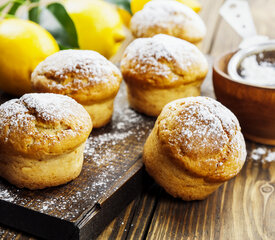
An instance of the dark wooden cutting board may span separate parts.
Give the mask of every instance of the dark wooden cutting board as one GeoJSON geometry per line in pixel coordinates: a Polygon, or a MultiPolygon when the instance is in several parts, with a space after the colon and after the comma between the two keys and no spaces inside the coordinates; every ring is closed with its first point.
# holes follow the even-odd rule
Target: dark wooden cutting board
{"type": "MultiPolygon", "coordinates": [[[[111,123],[100,129],[94,129],[89,137],[84,155],[85,156],[83,169],[80,176],[73,181],[63,186],[36,191],[31,191],[24,189],[19,189],[11,185],[4,180],[0,178],[0,224],[47,239],[91,239],[97,236],[104,228],[133,198],[139,194],[144,186],[149,185],[150,180],[144,170],[141,157],[144,143],[152,128],[156,119],[138,113],[131,109],[128,104],[125,84],[123,83],[117,96],[115,102],[113,118],[111,123]]],[[[210,70],[207,77],[203,83],[202,88],[202,95],[207,96],[214,97],[212,82],[212,73],[210,70]]],[[[3,102],[9,100],[9,96],[0,93],[0,101],[3,102]]],[[[209,67],[212,63],[212,59],[208,57],[209,67]]]]}
{"type": "MultiPolygon", "coordinates": [[[[93,130],[87,142],[83,169],[80,176],[72,182],[62,186],[35,191],[16,188],[0,178],[0,223],[6,226],[10,227],[47,239],[90,239],[96,236],[142,189],[144,178],[144,172],[141,157],[144,142],[153,126],[155,119],[137,113],[128,107],[125,85],[123,83],[121,89],[116,99],[112,122],[103,128],[93,130]]],[[[11,98],[3,94],[0,94],[1,103],[11,98]]]]}

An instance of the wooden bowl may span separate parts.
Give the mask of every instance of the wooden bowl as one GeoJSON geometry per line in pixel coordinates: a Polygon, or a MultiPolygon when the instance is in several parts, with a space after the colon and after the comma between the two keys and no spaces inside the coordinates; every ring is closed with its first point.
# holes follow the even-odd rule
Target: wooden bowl
{"type": "Polygon", "coordinates": [[[275,87],[263,87],[252,85],[250,85],[235,81],[227,74],[227,66],[230,59],[234,53],[233,51],[222,56],[214,63],[213,70],[213,83],[216,96],[218,101],[219,101],[231,110],[237,117],[240,123],[243,133],[246,138],[256,142],[275,146],[275,87]]]}

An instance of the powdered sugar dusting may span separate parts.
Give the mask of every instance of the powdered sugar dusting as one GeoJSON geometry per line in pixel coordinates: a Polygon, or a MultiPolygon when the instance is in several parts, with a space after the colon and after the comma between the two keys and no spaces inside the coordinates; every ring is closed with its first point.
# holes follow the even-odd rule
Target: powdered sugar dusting
{"type": "MultiPolygon", "coordinates": [[[[115,101],[114,108],[114,112],[113,116],[112,121],[117,124],[111,125],[113,131],[109,132],[104,132],[96,137],[90,137],[87,141],[85,152],[85,155],[91,157],[93,162],[100,167],[107,165],[114,160],[120,158],[121,152],[114,151],[117,145],[121,144],[127,146],[131,138],[135,136],[137,143],[144,142],[145,140],[144,136],[146,136],[151,129],[153,125],[153,119],[148,118],[152,121],[144,122],[144,117],[147,118],[130,109],[128,103],[126,103],[124,98],[123,100],[119,95],[115,101]],[[102,153],[103,151],[106,158],[102,158],[102,153]],[[109,148],[111,144],[114,148],[109,148]]],[[[119,92],[126,91],[124,82],[119,92]]],[[[123,153],[124,155],[131,154],[126,148],[123,153]]],[[[142,151],[142,146],[140,146],[140,151],[142,151]]]]}
{"type": "Polygon", "coordinates": [[[43,94],[33,93],[24,95],[19,99],[15,99],[8,101],[0,106],[0,125],[3,126],[8,120],[11,126],[17,126],[17,124],[26,124],[26,121],[36,118],[30,114],[30,111],[33,110],[38,114],[36,115],[46,121],[50,121],[59,120],[65,119],[71,116],[79,116],[86,115],[86,113],[80,105],[76,101],[69,97],[61,95],[48,93],[43,94]],[[77,111],[76,106],[80,107],[82,111],[77,111]]]}
{"type": "Polygon", "coordinates": [[[205,25],[199,15],[195,13],[192,9],[176,1],[158,0],[160,1],[151,1],[146,4],[142,10],[138,12],[132,17],[131,22],[131,29],[136,37],[151,37],[156,34],[161,33],[172,35],[176,37],[184,36],[184,39],[189,40],[197,41],[202,39],[206,33],[206,29],[205,25]]]}
{"type": "Polygon", "coordinates": [[[232,112],[222,105],[213,99],[206,97],[191,97],[187,98],[181,99],[172,102],[165,107],[159,117],[158,122],[158,136],[166,151],[170,152],[174,158],[181,162],[187,170],[211,180],[222,180],[231,178],[239,172],[245,162],[246,154],[245,142],[238,121],[232,112]]]}
{"type": "MultiPolygon", "coordinates": [[[[103,128],[93,130],[88,140],[84,154],[84,162],[83,169],[80,176],[71,182],[65,185],[37,191],[31,191],[17,188],[0,179],[0,199],[9,202],[46,214],[70,221],[76,220],[83,213],[90,210],[106,193],[111,187],[124,179],[125,172],[139,159],[142,152],[144,142],[153,126],[155,119],[144,116],[129,108],[126,98],[126,87],[123,83],[121,89],[115,101],[114,112],[112,122],[103,128]]],[[[120,186],[116,185],[115,190],[120,186]]]]}
{"type": "MultiPolygon", "coordinates": [[[[90,120],[90,116],[83,107],[74,100],[72,98],[62,95],[47,93],[33,93],[24,95],[19,99],[10,100],[0,106],[0,137],[3,142],[12,144],[16,150],[21,151],[19,146],[23,146],[22,148],[28,148],[30,152],[32,147],[44,145],[49,146],[54,146],[54,144],[60,144],[61,139],[68,137],[80,136],[84,133],[88,131],[90,127],[88,123],[90,120]],[[18,139],[18,135],[21,135],[20,145],[17,144],[18,139]],[[54,125],[54,131],[46,131],[49,129],[53,128],[54,125]]],[[[78,139],[81,141],[82,137],[78,139]]]]}
{"type": "Polygon", "coordinates": [[[28,127],[29,121],[35,120],[35,117],[31,115],[27,114],[28,110],[25,106],[20,103],[18,99],[14,99],[5,103],[0,106],[0,127],[0,137],[4,137],[4,141],[7,142],[8,140],[9,135],[11,131],[14,131],[19,128],[23,129],[27,129],[28,127]],[[7,126],[5,125],[10,125],[10,126],[5,132],[4,126],[7,126]]]}
{"type": "Polygon", "coordinates": [[[181,132],[181,136],[185,143],[186,149],[191,152],[198,148],[193,144],[200,142],[200,148],[198,149],[202,154],[209,149],[209,145],[220,150],[229,141],[228,136],[224,133],[222,124],[220,120],[214,115],[212,115],[207,107],[202,105],[189,105],[184,110],[185,114],[181,116],[176,116],[176,122],[182,126],[184,125],[181,132]]]}
{"type": "Polygon", "coordinates": [[[81,88],[99,83],[106,83],[113,79],[113,71],[116,75],[120,75],[120,73],[116,66],[106,59],[105,57],[94,51],[88,50],[64,50],[56,53],[48,57],[42,62],[36,68],[32,75],[32,81],[36,82],[36,75],[45,75],[46,76],[50,74],[52,82],[51,84],[55,87],[61,89],[65,88],[69,86],[74,86],[75,90],[81,88]],[[73,77],[70,80],[69,77],[73,77]]]}
{"type": "Polygon", "coordinates": [[[15,200],[15,195],[10,193],[7,189],[0,191],[0,199],[4,199],[6,201],[11,202],[15,200]]]}
{"type": "Polygon", "coordinates": [[[262,86],[275,86],[275,63],[271,63],[266,61],[263,61],[263,55],[260,54],[258,55],[261,61],[259,64],[257,60],[257,55],[252,55],[247,57],[242,61],[241,66],[241,75],[244,83],[249,83],[262,86]]]}
{"type": "Polygon", "coordinates": [[[25,103],[28,109],[34,109],[39,117],[46,121],[50,121],[66,119],[73,116],[77,116],[80,118],[85,117],[82,115],[86,115],[86,112],[82,108],[76,101],[69,97],[57,94],[46,93],[42,94],[36,93],[30,94],[25,94],[20,100],[25,103]],[[80,106],[77,109],[76,106],[80,106]],[[79,111],[79,109],[82,110],[83,111],[79,111]]]}
{"type": "MultiPolygon", "coordinates": [[[[126,49],[121,63],[122,68],[127,70],[129,62],[131,63],[131,67],[128,71],[136,72],[140,74],[144,74],[150,71],[157,76],[161,76],[168,77],[172,71],[179,71],[179,73],[183,75],[188,73],[191,69],[198,65],[202,64],[202,70],[203,68],[207,69],[207,62],[202,53],[193,45],[183,40],[170,36],[162,34],[158,34],[152,38],[142,38],[134,40],[126,49]]],[[[173,79],[177,80],[178,78],[173,79]]]]}
{"type": "Polygon", "coordinates": [[[263,145],[261,146],[259,146],[251,151],[250,156],[250,158],[254,161],[258,162],[258,161],[263,163],[270,162],[275,162],[275,149],[273,149],[267,146],[263,145]]]}
{"type": "MultiPolygon", "coordinates": [[[[169,108],[173,111],[170,116],[162,121],[164,132],[171,130],[166,124],[173,121],[174,131],[173,129],[169,138],[171,142],[176,142],[183,150],[185,154],[196,154],[200,156],[216,154],[222,151],[225,145],[229,143],[237,134],[236,134],[240,129],[239,123],[234,114],[222,105],[213,99],[205,97],[191,97],[184,100],[177,100],[169,104],[169,108]],[[178,106],[182,104],[182,108],[178,106]],[[181,109],[178,113],[177,109],[181,109]]],[[[243,142],[243,138],[239,138],[236,140],[240,142],[239,147],[243,142]]]]}

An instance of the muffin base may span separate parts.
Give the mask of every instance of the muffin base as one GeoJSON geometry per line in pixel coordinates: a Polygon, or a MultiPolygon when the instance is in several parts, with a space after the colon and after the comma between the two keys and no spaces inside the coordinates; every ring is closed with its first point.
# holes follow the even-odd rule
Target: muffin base
{"type": "Polygon", "coordinates": [[[150,116],[158,116],[161,112],[162,108],[168,103],[174,100],[187,97],[196,96],[200,96],[200,88],[202,81],[198,82],[194,82],[187,85],[183,85],[172,88],[160,89],[154,88],[156,89],[150,88],[143,88],[138,86],[134,86],[130,84],[127,84],[128,99],[131,107],[139,112],[143,113],[150,116]]]}
{"type": "Polygon", "coordinates": [[[204,199],[209,195],[215,191],[223,183],[219,182],[207,182],[202,178],[193,174],[180,166],[176,164],[177,163],[166,154],[168,153],[163,153],[161,145],[157,138],[157,131],[155,127],[152,132],[149,136],[144,146],[143,159],[147,172],[154,178],[157,183],[165,189],[165,191],[174,197],[178,197],[182,199],[187,201],[194,200],[200,200],[204,199]]]}
{"type": "Polygon", "coordinates": [[[83,154],[85,143],[84,143],[71,152],[64,154],[56,156],[52,156],[44,159],[38,159],[28,158],[20,156],[14,156],[7,154],[0,154],[0,176],[6,179],[6,180],[20,188],[27,188],[32,190],[39,189],[43,189],[49,187],[57,186],[68,182],[76,178],[80,173],[82,168],[83,162],[83,154]]]}
{"type": "Polygon", "coordinates": [[[114,99],[109,99],[107,100],[102,102],[90,104],[91,105],[86,105],[82,104],[82,105],[90,115],[90,116],[92,120],[93,128],[99,128],[105,125],[110,122],[112,115],[113,111],[113,107],[114,99]]]}

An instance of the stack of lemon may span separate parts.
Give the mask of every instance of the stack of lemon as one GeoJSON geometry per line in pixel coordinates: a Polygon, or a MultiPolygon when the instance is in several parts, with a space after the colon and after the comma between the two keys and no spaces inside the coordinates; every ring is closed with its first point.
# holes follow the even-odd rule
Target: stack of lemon
{"type": "MultiPolygon", "coordinates": [[[[8,93],[15,95],[20,95],[31,91],[30,76],[35,67],[48,56],[60,50],[54,38],[47,31],[37,24],[27,20],[17,19],[6,19],[0,21],[0,50],[1,54],[0,63],[0,89],[8,93]]],[[[117,8],[112,4],[99,0],[66,0],[64,5],[75,26],[78,38],[79,47],[82,49],[89,49],[94,50],[109,58],[116,53],[125,37],[124,27],[129,25],[131,17],[130,13],[121,8],[117,8]]],[[[145,4],[151,0],[131,0],[131,10],[133,14],[142,9],[145,4]]],[[[195,0],[177,0],[192,8],[198,12],[200,9],[200,4],[195,0]]]]}

